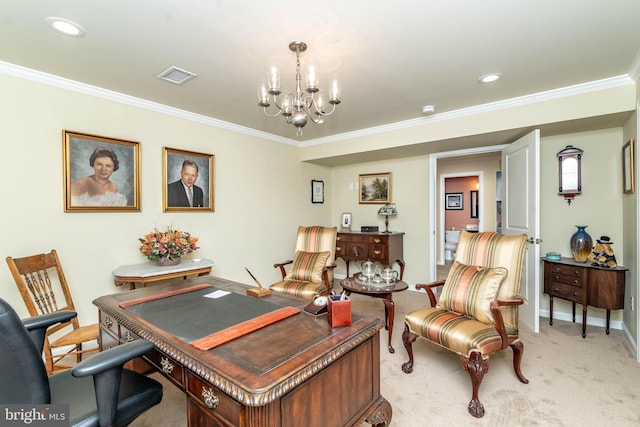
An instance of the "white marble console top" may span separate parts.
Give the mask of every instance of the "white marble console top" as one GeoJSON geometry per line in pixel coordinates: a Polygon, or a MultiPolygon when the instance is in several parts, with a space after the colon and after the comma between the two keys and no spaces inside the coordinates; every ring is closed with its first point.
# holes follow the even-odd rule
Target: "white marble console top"
{"type": "Polygon", "coordinates": [[[169,274],[189,271],[203,268],[214,267],[214,260],[194,258],[195,259],[184,259],[178,264],[174,266],[159,266],[154,263],[150,262],[139,264],[123,266],[117,267],[112,273],[114,277],[137,277],[144,278],[169,274]]]}

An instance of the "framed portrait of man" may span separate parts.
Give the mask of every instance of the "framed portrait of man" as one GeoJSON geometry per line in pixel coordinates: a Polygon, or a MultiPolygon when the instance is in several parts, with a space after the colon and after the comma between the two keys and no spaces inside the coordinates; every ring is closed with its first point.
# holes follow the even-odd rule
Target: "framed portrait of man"
{"type": "Polygon", "coordinates": [[[163,211],[185,211],[190,212],[207,211],[214,212],[214,155],[163,147],[163,211]]]}
{"type": "Polygon", "coordinates": [[[64,201],[64,208],[66,212],[140,211],[140,166],[139,143],[132,141],[63,130],[64,201]]]}

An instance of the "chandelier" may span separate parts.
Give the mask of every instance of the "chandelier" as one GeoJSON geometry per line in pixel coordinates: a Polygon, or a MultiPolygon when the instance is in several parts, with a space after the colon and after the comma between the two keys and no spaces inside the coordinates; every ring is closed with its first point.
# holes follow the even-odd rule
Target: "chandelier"
{"type": "Polygon", "coordinates": [[[315,68],[311,65],[307,67],[306,84],[306,90],[302,91],[300,58],[300,54],[307,50],[307,44],[299,41],[289,43],[289,49],[296,54],[296,85],[294,94],[288,91],[280,92],[280,75],[278,70],[275,66],[270,69],[268,80],[260,79],[258,85],[258,106],[262,107],[265,114],[270,117],[284,116],[287,122],[296,127],[298,137],[302,136],[302,129],[309,119],[315,123],[320,124],[324,122],[322,117],[332,114],[335,109],[336,105],[340,103],[340,88],[336,79],[332,82],[327,99],[318,86],[318,79],[315,68]],[[271,104],[271,95],[275,109],[268,110],[271,104]],[[277,99],[281,93],[282,97],[277,99]],[[325,110],[330,107],[330,111],[325,110]]]}

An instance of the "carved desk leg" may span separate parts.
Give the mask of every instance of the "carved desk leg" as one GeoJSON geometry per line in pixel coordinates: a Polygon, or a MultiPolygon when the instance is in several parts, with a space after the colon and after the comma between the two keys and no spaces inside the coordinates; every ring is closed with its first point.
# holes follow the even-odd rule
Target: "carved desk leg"
{"type": "Polygon", "coordinates": [[[374,408],[370,415],[366,418],[366,422],[370,424],[375,427],[385,427],[389,425],[391,421],[392,415],[392,408],[389,402],[382,396],[380,396],[377,401],[374,405],[374,408]]]}

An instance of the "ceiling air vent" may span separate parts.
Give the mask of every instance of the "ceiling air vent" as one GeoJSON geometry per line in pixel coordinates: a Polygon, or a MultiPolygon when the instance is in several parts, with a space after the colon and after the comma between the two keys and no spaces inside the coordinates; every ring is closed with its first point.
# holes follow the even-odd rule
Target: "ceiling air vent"
{"type": "Polygon", "coordinates": [[[180,85],[197,76],[197,74],[188,71],[174,66],[172,66],[158,76],[158,78],[168,81],[172,83],[180,85]]]}

